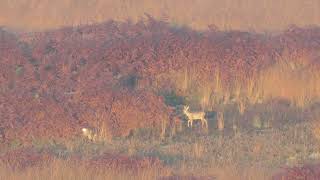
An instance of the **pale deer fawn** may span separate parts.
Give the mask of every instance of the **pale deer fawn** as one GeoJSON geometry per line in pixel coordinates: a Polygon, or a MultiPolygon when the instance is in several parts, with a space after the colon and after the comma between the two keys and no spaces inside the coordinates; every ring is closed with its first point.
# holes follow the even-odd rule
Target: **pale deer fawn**
{"type": "Polygon", "coordinates": [[[208,128],[208,124],[206,119],[205,118],[205,112],[201,111],[203,112],[190,112],[189,110],[189,106],[184,106],[183,113],[184,111],[184,113],[188,118],[188,127],[192,127],[194,119],[195,120],[200,120],[202,125],[203,128],[205,126],[207,128],[208,128]]]}

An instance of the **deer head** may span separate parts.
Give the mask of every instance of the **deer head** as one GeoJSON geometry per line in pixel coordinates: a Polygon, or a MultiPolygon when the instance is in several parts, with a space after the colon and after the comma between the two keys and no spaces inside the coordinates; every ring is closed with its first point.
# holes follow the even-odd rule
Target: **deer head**
{"type": "Polygon", "coordinates": [[[184,110],[185,112],[189,111],[189,106],[184,106],[184,110]]]}

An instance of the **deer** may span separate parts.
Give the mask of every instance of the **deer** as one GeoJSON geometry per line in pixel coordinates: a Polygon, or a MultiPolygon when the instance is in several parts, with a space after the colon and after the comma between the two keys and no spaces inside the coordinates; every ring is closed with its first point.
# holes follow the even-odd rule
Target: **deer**
{"type": "Polygon", "coordinates": [[[93,130],[95,129],[89,128],[84,128],[80,129],[82,130],[82,135],[88,139],[88,140],[92,141],[96,141],[97,137],[97,133],[93,130]]]}
{"type": "Polygon", "coordinates": [[[208,127],[208,123],[206,119],[205,118],[205,112],[201,111],[202,112],[190,112],[189,110],[189,106],[184,106],[184,107],[183,111],[186,116],[187,116],[188,120],[188,127],[192,127],[194,119],[195,120],[200,120],[202,125],[203,128],[205,126],[207,129],[208,127]]]}

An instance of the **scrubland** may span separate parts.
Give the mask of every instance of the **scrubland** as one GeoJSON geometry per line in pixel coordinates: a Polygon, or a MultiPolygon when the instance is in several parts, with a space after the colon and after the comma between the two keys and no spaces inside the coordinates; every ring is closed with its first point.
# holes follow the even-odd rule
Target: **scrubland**
{"type": "Polygon", "coordinates": [[[260,33],[240,31],[223,31],[215,29],[198,31],[185,27],[178,27],[149,17],[146,22],[141,21],[137,23],[108,21],[100,24],[71,27],[36,33],[14,33],[4,30],[0,30],[0,120],[1,126],[0,179],[282,179],[306,178],[313,179],[319,178],[320,138],[320,61],[319,57],[320,41],[320,29],[316,27],[305,28],[293,27],[277,33],[260,33]],[[202,129],[200,123],[196,122],[192,128],[187,127],[187,121],[182,111],[184,105],[189,105],[192,111],[205,111],[209,129],[202,129]],[[92,129],[96,138],[92,141],[82,135],[81,128],[92,129]],[[223,126],[218,124],[217,113],[222,113],[223,126]]]}

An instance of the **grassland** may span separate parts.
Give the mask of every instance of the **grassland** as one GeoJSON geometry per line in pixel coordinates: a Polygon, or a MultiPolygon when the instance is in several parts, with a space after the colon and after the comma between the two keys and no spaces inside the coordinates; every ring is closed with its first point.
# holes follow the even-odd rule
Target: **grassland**
{"type": "MultiPolygon", "coordinates": [[[[237,135],[222,135],[218,133],[214,133],[209,135],[201,135],[195,128],[193,132],[187,128],[178,135],[162,140],[149,136],[148,133],[141,133],[134,136],[129,139],[115,139],[110,142],[101,142],[93,143],[79,139],[74,141],[65,142],[65,141],[51,143],[53,142],[42,140],[35,140],[32,146],[38,153],[49,152],[54,155],[53,159],[43,164],[30,165],[31,163],[22,169],[14,170],[4,168],[7,166],[2,166],[0,175],[1,179],[133,179],[158,179],[173,176],[188,177],[213,179],[213,177],[220,179],[269,179],[276,173],[281,171],[280,167],[288,167],[299,166],[305,163],[316,163],[319,157],[315,157],[319,152],[320,143],[311,132],[313,128],[310,124],[302,123],[303,124],[287,126],[280,129],[272,129],[268,131],[238,132],[237,135]],[[129,161],[118,164],[110,164],[106,163],[84,165],[83,161],[88,158],[103,156],[104,153],[116,154],[120,153],[129,157],[148,157],[159,158],[163,164],[151,165],[146,168],[142,168],[135,171],[128,169],[121,169],[129,161]],[[74,155],[81,156],[83,160],[76,160],[72,159],[74,155]]],[[[23,147],[9,147],[8,151],[18,148],[18,149],[23,147]]]]}

